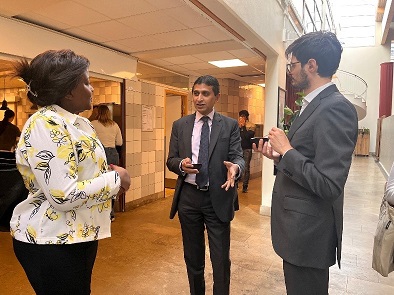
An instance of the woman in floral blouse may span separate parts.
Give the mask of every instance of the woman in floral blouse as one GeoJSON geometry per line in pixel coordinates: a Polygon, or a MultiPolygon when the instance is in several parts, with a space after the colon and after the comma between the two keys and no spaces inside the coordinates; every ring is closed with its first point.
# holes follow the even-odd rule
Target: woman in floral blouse
{"type": "Polygon", "coordinates": [[[110,237],[110,223],[111,199],[115,197],[119,190],[129,190],[130,178],[126,169],[113,165],[109,168],[106,162],[105,151],[89,121],[77,114],[91,108],[93,88],[89,81],[89,62],[85,57],[77,55],[70,50],[50,50],[36,56],[30,63],[23,59],[15,64],[15,75],[22,78],[27,85],[27,95],[30,101],[40,106],[39,110],[29,118],[24,127],[16,151],[17,165],[29,194],[27,199],[16,206],[10,224],[14,245],[14,251],[36,293],[41,294],[90,294],[90,282],[99,239],[110,237]]]}

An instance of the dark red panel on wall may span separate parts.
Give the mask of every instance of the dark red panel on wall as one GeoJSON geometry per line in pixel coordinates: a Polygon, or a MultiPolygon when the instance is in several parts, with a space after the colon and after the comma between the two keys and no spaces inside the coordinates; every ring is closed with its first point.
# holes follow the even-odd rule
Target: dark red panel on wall
{"type": "Polygon", "coordinates": [[[380,90],[379,111],[379,117],[386,116],[391,116],[392,103],[393,81],[393,62],[386,62],[388,63],[383,63],[379,66],[381,66],[380,73],[380,90]]]}

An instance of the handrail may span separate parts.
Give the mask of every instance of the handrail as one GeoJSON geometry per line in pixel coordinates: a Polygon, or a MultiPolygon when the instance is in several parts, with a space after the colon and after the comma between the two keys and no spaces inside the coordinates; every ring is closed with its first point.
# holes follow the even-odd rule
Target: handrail
{"type": "Polygon", "coordinates": [[[339,83],[338,87],[340,91],[353,93],[357,96],[355,97],[361,98],[365,100],[367,99],[367,92],[368,86],[366,81],[357,75],[353,73],[351,73],[347,71],[341,70],[338,69],[336,75],[335,73],[334,81],[335,83],[335,78],[339,83]]]}
{"type": "Polygon", "coordinates": [[[340,72],[347,73],[345,74],[351,75],[362,81],[366,86],[367,87],[368,87],[367,82],[359,76],[353,73],[346,71],[338,69],[337,72],[339,71],[340,72]]]}

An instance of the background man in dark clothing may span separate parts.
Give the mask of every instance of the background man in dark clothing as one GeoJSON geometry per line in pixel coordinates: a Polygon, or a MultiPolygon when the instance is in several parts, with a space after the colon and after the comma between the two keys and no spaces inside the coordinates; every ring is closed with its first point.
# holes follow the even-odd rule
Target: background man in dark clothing
{"type": "Polygon", "coordinates": [[[242,192],[245,193],[247,192],[250,175],[250,163],[252,156],[252,143],[250,139],[255,136],[255,125],[249,121],[249,112],[246,110],[241,110],[239,113],[239,117],[238,122],[240,129],[241,140],[241,144],[243,152],[243,156],[245,161],[245,170],[243,176],[243,187],[242,192]]]}

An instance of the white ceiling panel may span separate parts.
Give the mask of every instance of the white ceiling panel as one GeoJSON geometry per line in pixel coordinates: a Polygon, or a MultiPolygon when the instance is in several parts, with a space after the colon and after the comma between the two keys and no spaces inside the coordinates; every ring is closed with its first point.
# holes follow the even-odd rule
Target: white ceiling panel
{"type": "Polygon", "coordinates": [[[65,33],[82,39],[99,44],[105,42],[104,38],[101,38],[101,37],[90,33],[82,30],[77,27],[76,28],[72,28],[62,31],[65,33]]]}
{"type": "Polygon", "coordinates": [[[226,51],[217,51],[219,52],[214,52],[198,54],[194,54],[195,57],[205,61],[207,62],[210,61],[222,60],[235,59],[236,57],[230,53],[226,51]]]}
{"type": "Polygon", "coordinates": [[[138,15],[130,17],[119,19],[119,21],[127,25],[132,27],[137,28],[147,35],[154,34],[169,32],[173,31],[186,29],[186,26],[177,21],[162,14],[158,11],[154,12],[148,13],[142,15],[138,15]]]}
{"type": "Polygon", "coordinates": [[[164,12],[172,18],[175,19],[180,22],[186,26],[190,28],[196,28],[201,27],[212,26],[212,23],[206,18],[200,14],[198,14],[193,10],[192,10],[187,6],[180,6],[182,7],[177,7],[172,9],[168,9],[164,12]]]}
{"type": "Polygon", "coordinates": [[[164,59],[151,59],[150,62],[151,63],[158,66],[165,67],[168,65],[172,65],[174,64],[164,59]]]}
{"type": "Polygon", "coordinates": [[[173,71],[178,72],[183,74],[184,73],[188,73],[188,69],[184,67],[177,65],[170,65],[165,68],[167,68],[173,71]]]}
{"type": "Polygon", "coordinates": [[[84,6],[85,6],[102,14],[107,16],[112,19],[122,18],[134,15],[142,14],[150,12],[157,10],[155,6],[143,0],[110,0],[72,0],[84,6]]]}
{"type": "Polygon", "coordinates": [[[88,8],[77,3],[70,1],[63,1],[44,7],[40,9],[36,9],[35,12],[49,19],[53,19],[69,25],[71,27],[79,26],[89,24],[106,21],[110,19],[106,16],[88,8]]]}
{"type": "Polygon", "coordinates": [[[19,18],[27,22],[30,22],[39,25],[44,26],[51,29],[58,30],[63,30],[68,28],[71,26],[68,24],[62,23],[62,22],[55,19],[51,19],[33,12],[29,12],[22,15],[18,15],[18,19],[19,18]]]}
{"type": "Polygon", "coordinates": [[[11,17],[17,15],[27,12],[40,9],[43,7],[54,4],[58,2],[65,1],[63,0],[38,0],[34,1],[18,0],[12,0],[14,1],[6,0],[2,0],[0,1],[1,5],[1,13],[2,15],[11,17]]]}
{"type": "Polygon", "coordinates": [[[118,50],[124,53],[129,53],[130,51],[130,46],[124,45],[119,43],[115,41],[111,41],[107,42],[100,42],[102,45],[113,49],[118,50]]]}
{"type": "MultiPolygon", "coordinates": [[[[254,81],[257,79],[239,76],[259,73],[254,68],[264,71],[264,59],[249,49],[234,36],[223,28],[214,20],[187,0],[37,0],[0,0],[0,15],[10,18],[14,17],[85,40],[128,54],[146,63],[187,75],[194,75],[211,74],[224,78],[235,78],[241,81],[254,81]],[[212,60],[233,59],[237,57],[251,66],[246,67],[228,68],[221,69],[207,63],[212,60]]],[[[153,67],[145,66],[145,76],[151,67],[152,75],[157,75],[158,70],[153,67]]],[[[233,28],[236,32],[238,27],[233,28]]]]}
{"type": "Polygon", "coordinates": [[[140,37],[118,40],[117,43],[124,45],[129,47],[128,53],[129,52],[137,52],[141,51],[158,49],[165,48],[171,46],[164,42],[152,36],[140,36],[140,37]]]}
{"type": "Polygon", "coordinates": [[[210,41],[218,41],[231,40],[232,38],[224,31],[218,28],[213,25],[209,25],[211,26],[207,26],[198,28],[194,28],[193,30],[203,36],[210,41]]]}
{"type": "Polygon", "coordinates": [[[142,32],[136,30],[132,30],[124,24],[114,20],[98,23],[82,26],[79,27],[80,29],[101,37],[101,39],[106,40],[103,42],[114,41],[129,38],[137,37],[143,35],[142,32]]]}
{"type": "Polygon", "coordinates": [[[193,63],[183,64],[182,66],[192,70],[197,70],[212,69],[216,68],[215,66],[210,64],[206,62],[201,62],[199,63],[193,63]]]}
{"type": "Polygon", "coordinates": [[[172,45],[173,46],[180,46],[197,44],[206,43],[208,42],[208,40],[202,36],[190,29],[186,30],[185,30],[169,32],[163,34],[159,34],[155,35],[156,38],[172,45]]]}
{"type": "Polygon", "coordinates": [[[257,57],[242,58],[242,62],[243,61],[248,64],[250,65],[255,64],[259,65],[264,64],[265,64],[264,60],[256,56],[257,57]]]}
{"type": "Polygon", "coordinates": [[[207,69],[201,69],[197,71],[201,75],[207,75],[207,74],[216,76],[221,73],[227,74],[228,72],[228,70],[226,70],[212,66],[214,67],[207,69]]]}
{"type": "Polygon", "coordinates": [[[241,59],[241,58],[243,59],[247,58],[256,57],[256,54],[250,50],[248,49],[238,49],[236,50],[229,50],[228,52],[234,55],[236,58],[241,59]]]}
{"type": "Polygon", "coordinates": [[[164,9],[173,8],[181,6],[186,6],[186,5],[183,0],[144,0],[151,4],[155,6],[158,9],[164,9]]]}
{"type": "Polygon", "coordinates": [[[162,61],[165,61],[169,63],[167,64],[178,64],[178,65],[194,63],[200,63],[202,60],[190,55],[186,55],[188,56],[182,56],[166,58],[163,58],[162,61]]]}

